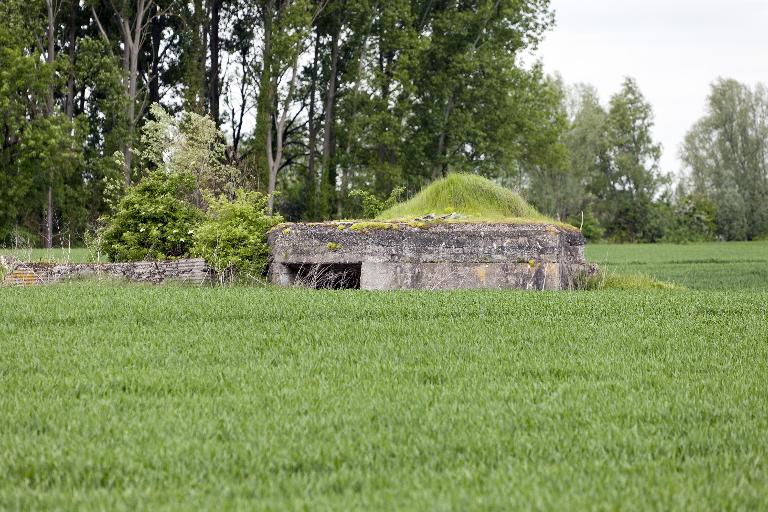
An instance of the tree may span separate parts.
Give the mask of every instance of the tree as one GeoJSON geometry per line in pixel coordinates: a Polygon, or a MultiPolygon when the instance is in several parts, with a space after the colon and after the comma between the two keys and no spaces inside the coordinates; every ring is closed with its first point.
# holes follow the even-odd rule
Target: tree
{"type": "Polygon", "coordinates": [[[56,206],[60,212],[74,175],[81,169],[83,120],[76,120],[61,110],[59,100],[64,96],[65,86],[63,64],[57,57],[59,12],[64,4],[50,0],[35,2],[31,6],[10,0],[0,5],[0,18],[7,20],[0,28],[0,103],[2,138],[0,149],[0,203],[4,204],[0,212],[0,235],[6,239],[10,232],[21,225],[30,233],[37,233],[42,220],[43,243],[47,247],[52,247],[56,206]]]}
{"type": "Polygon", "coordinates": [[[193,130],[215,149],[217,166],[238,169],[236,179],[208,183],[203,170],[197,188],[213,187],[228,195],[234,184],[267,193],[270,211],[279,210],[291,219],[322,219],[355,214],[360,204],[348,194],[354,189],[367,190],[380,201],[400,185],[414,191],[430,180],[451,171],[476,172],[529,192],[543,209],[565,216],[584,206],[569,193],[584,186],[582,177],[568,166],[564,134],[567,124],[560,85],[543,75],[541,65],[522,65],[521,52],[534,48],[553,22],[548,0],[472,0],[457,2],[426,0],[90,0],[6,0],[1,2],[0,53],[0,109],[4,143],[0,151],[0,195],[7,206],[0,214],[0,230],[5,234],[19,226],[50,241],[64,223],[81,230],[110,210],[119,196],[148,173],[167,166],[166,156],[190,148],[168,139],[161,159],[140,135],[146,123],[161,130],[193,130]],[[40,135],[69,138],[51,141],[60,151],[44,163],[29,153],[40,135]],[[146,115],[155,102],[168,110],[163,120],[146,115]],[[219,124],[227,128],[230,145],[216,129],[219,124]],[[214,127],[209,129],[200,116],[210,116],[214,127]]]}
{"type": "MultiPolygon", "coordinates": [[[[126,102],[126,113],[125,117],[127,128],[125,138],[122,147],[125,185],[130,186],[132,182],[132,177],[131,173],[134,149],[134,138],[139,121],[143,116],[149,101],[149,80],[142,84],[138,83],[142,78],[139,68],[139,64],[152,23],[153,18],[161,17],[164,12],[159,11],[157,2],[153,0],[109,0],[112,12],[117,21],[120,37],[120,49],[122,56],[126,102]]],[[[100,33],[106,42],[111,44],[110,37],[101,22],[93,5],[91,11],[100,33]]]]}
{"type": "Polygon", "coordinates": [[[418,167],[410,172],[434,179],[453,171],[474,171],[493,176],[515,175],[517,163],[533,155],[525,151],[523,140],[530,141],[541,133],[530,133],[526,117],[537,111],[541,101],[546,102],[547,89],[540,87],[540,70],[525,71],[518,63],[519,52],[529,48],[535,48],[544,32],[554,22],[547,1],[477,0],[455,5],[428,2],[419,18],[425,20],[418,31],[429,44],[420,45],[417,56],[418,69],[411,72],[414,82],[414,140],[418,145],[410,155],[420,154],[418,167]]]}
{"type": "Polygon", "coordinates": [[[575,215],[590,208],[590,204],[594,202],[594,196],[589,192],[592,181],[605,173],[603,168],[609,161],[606,154],[608,147],[606,138],[607,132],[607,113],[600,103],[596,89],[590,85],[582,84],[574,87],[570,94],[568,110],[570,118],[569,128],[564,135],[564,142],[568,151],[570,168],[569,179],[565,187],[570,201],[566,200],[563,214],[575,215]]]}
{"type": "Polygon", "coordinates": [[[712,86],[707,102],[707,114],[694,125],[686,136],[681,153],[682,159],[689,173],[695,191],[712,199],[716,208],[717,234],[725,239],[734,240],[752,239],[759,236],[768,234],[768,167],[768,90],[761,83],[753,89],[734,80],[718,79],[712,86]]]}
{"type": "Polygon", "coordinates": [[[153,104],[150,108],[152,119],[146,122],[142,131],[142,160],[148,169],[160,169],[168,174],[177,173],[188,174],[194,177],[194,201],[197,206],[202,206],[204,191],[218,195],[225,195],[230,198],[234,197],[234,191],[239,183],[239,174],[237,169],[227,164],[225,156],[225,146],[222,136],[212,118],[191,112],[183,112],[177,117],[172,117],[160,104],[153,104]]]}
{"type": "Polygon", "coordinates": [[[659,235],[653,220],[653,198],[665,180],[659,170],[661,146],[653,141],[651,130],[653,126],[653,114],[651,105],[647,102],[633,79],[626,78],[620,91],[611,98],[606,123],[606,147],[605,160],[601,165],[601,172],[591,184],[591,190],[598,200],[596,204],[599,216],[608,236],[621,241],[654,241],[659,235]]]}
{"type": "Polygon", "coordinates": [[[305,49],[311,26],[324,5],[324,3],[313,12],[307,0],[286,0],[275,13],[274,25],[279,29],[271,37],[270,49],[272,53],[269,60],[271,66],[268,96],[274,104],[269,116],[270,126],[267,132],[265,147],[268,169],[268,198],[267,213],[272,216],[274,209],[274,197],[277,175],[283,166],[286,143],[286,129],[290,113],[290,107],[295,98],[297,88],[299,71],[299,59],[305,49]],[[287,74],[287,84],[282,82],[287,74]],[[281,84],[285,89],[281,92],[281,84]]]}

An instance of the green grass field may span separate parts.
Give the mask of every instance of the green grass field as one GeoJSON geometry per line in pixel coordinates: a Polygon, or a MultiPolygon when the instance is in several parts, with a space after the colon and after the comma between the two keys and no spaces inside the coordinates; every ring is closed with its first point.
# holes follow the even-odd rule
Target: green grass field
{"type": "Polygon", "coordinates": [[[767,244],[713,244],[698,246],[591,246],[589,256],[610,268],[679,280],[690,289],[572,292],[465,291],[384,293],[239,287],[226,288],[75,283],[46,288],[0,288],[0,510],[252,509],[541,510],[765,510],[768,506],[768,279],[757,271],[753,281],[743,278],[743,270],[765,266],[767,244]]]}
{"type": "Polygon", "coordinates": [[[665,244],[614,245],[608,244],[588,244],[586,248],[587,258],[612,273],[645,274],[693,289],[711,290],[720,289],[739,289],[768,290],[768,241],[756,242],[696,243],[683,245],[665,244]]]}

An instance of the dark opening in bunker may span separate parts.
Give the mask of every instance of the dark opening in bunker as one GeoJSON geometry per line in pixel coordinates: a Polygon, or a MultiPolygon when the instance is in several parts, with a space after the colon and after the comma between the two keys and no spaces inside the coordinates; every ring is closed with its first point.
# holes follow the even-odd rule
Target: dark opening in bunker
{"type": "Polygon", "coordinates": [[[291,264],[287,265],[289,271],[291,271],[293,283],[300,286],[317,289],[360,289],[362,263],[345,263],[343,264],[291,264]]]}

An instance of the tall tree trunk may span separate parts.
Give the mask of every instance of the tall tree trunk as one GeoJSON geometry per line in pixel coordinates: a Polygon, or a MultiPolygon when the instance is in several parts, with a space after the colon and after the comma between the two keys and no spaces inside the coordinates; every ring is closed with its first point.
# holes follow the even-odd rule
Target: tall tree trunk
{"type": "Polygon", "coordinates": [[[130,93],[130,89],[131,61],[130,56],[132,49],[130,28],[127,21],[120,16],[118,20],[120,24],[123,42],[123,52],[122,59],[124,87],[126,102],[126,136],[122,143],[124,182],[126,186],[130,186],[131,182],[132,140],[132,126],[131,122],[133,107],[134,109],[133,98],[130,93]]]}
{"type": "MultiPolygon", "coordinates": [[[[53,4],[54,0],[46,0],[48,29],[47,27],[47,63],[52,67],[55,61],[55,10],[53,4]]],[[[52,248],[53,217],[53,171],[49,169],[48,174],[47,203],[46,214],[45,241],[45,247],[49,249],[52,248]]],[[[49,88],[46,104],[47,110],[47,116],[52,116],[54,109],[54,87],[52,84],[49,88]]]]}
{"type": "Polygon", "coordinates": [[[332,153],[335,140],[334,133],[334,110],[336,94],[339,48],[339,31],[338,29],[332,34],[331,47],[331,57],[328,87],[325,100],[324,125],[324,138],[322,158],[322,182],[326,188],[324,192],[326,196],[323,202],[323,215],[327,216],[334,210],[333,205],[333,194],[336,185],[335,180],[335,175],[332,176],[331,161],[332,153]]]}
{"type": "Polygon", "coordinates": [[[319,61],[319,55],[320,35],[318,30],[315,38],[313,62],[311,70],[310,81],[310,99],[308,119],[308,158],[307,173],[305,179],[305,204],[306,212],[310,218],[314,218],[317,214],[316,207],[319,191],[317,188],[318,181],[315,172],[315,163],[317,150],[316,146],[317,142],[317,124],[315,121],[316,96],[317,84],[317,69],[319,61]]]}
{"type": "Polygon", "coordinates": [[[248,50],[244,46],[240,51],[243,73],[240,82],[240,102],[238,115],[236,117],[234,108],[231,109],[231,121],[233,137],[233,148],[232,152],[234,161],[239,161],[238,151],[247,104],[246,92],[248,80],[248,50]]]}
{"type": "Polygon", "coordinates": [[[331,62],[330,73],[325,105],[324,120],[324,139],[322,159],[323,170],[327,171],[330,162],[332,137],[334,118],[334,111],[336,92],[339,47],[338,38],[338,31],[332,35],[331,62]]]}
{"type": "MultiPolygon", "coordinates": [[[[53,67],[55,60],[55,15],[54,0],[46,0],[47,14],[47,54],[46,63],[53,67]]],[[[52,83],[49,87],[46,103],[47,111],[47,115],[49,116],[53,114],[54,104],[54,86],[52,83]]]]}
{"type": "MultiPolygon", "coordinates": [[[[127,104],[126,111],[127,132],[122,149],[124,160],[124,180],[126,185],[130,186],[132,182],[131,175],[134,137],[137,123],[143,112],[146,105],[144,101],[137,113],[138,89],[138,64],[147,25],[149,21],[148,14],[156,5],[154,0],[133,0],[135,9],[124,11],[117,8],[115,14],[119,24],[123,47],[123,68],[125,80],[125,91],[127,104]]],[[[103,38],[107,41],[107,36],[97,17],[96,20],[103,38]]],[[[92,7],[92,12],[96,18],[95,10],[92,7]]]]}
{"type": "Polygon", "coordinates": [[[76,55],[77,17],[79,7],[76,2],[71,8],[68,23],[68,53],[70,69],[68,77],[66,103],[65,105],[67,118],[71,120],[74,118],[75,86],[75,74],[74,70],[76,55]]]}
{"type": "Polygon", "coordinates": [[[201,88],[198,92],[202,109],[201,114],[205,114],[206,111],[209,111],[207,103],[208,101],[208,87],[207,65],[209,26],[208,13],[211,0],[206,0],[205,7],[197,16],[200,22],[201,34],[201,42],[199,60],[200,86],[201,88]]]}
{"type": "Polygon", "coordinates": [[[432,179],[434,180],[446,174],[447,166],[446,156],[447,152],[446,143],[448,126],[448,122],[453,109],[454,103],[453,95],[452,92],[443,108],[442,125],[441,131],[439,135],[435,161],[432,171],[432,179]]]}
{"type": "MultiPolygon", "coordinates": [[[[386,141],[380,141],[377,146],[377,158],[378,164],[375,170],[374,179],[374,191],[386,194],[386,190],[392,187],[392,178],[387,164],[395,164],[395,157],[393,152],[386,141]]],[[[385,51],[380,48],[378,57],[379,71],[383,78],[381,86],[381,100],[384,108],[388,110],[393,78],[393,66],[395,54],[392,50],[385,51]]],[[[385,128],[380,126],[380,129],[385,128]]]]}
{"type": "MultiPolygon", "coordinates": [[[[128,52],[129,75],[128,78],[128,94],[127,117],[128,126],[127,143],[124,150],[125,164],[125,185],[130,186],[132,182],[131,172],[133,152],[133,144],[136,126],[136,112],[138,69],[139,37],[136,37],[130,44],[128,52]]],[[[130,32],[130,29],[126,23],[126,30],[130,32]]]]}
{"type": "MultiPolygon", "coordinates": [[[[266,0],[263,11],[263,29],[262,70],[259,82],[259,90],[257,104],[256,124],[254,132],[254,147],[267,149],[271,152],[271,145],[267,145],[268,132],[271,131],[272,115],[274,108],[274,103],[272,99],[272,64],[273,60],[271,39],[273,26],[273,18],[275,7],[275,0],[266,0]]],[[[255,156],[255,170],[257,181],[265,170],[269,171],[271,167],[268,162],[266,153],[257,150],[255,156]]]]}
{"type": "Polygon", "coordinates": [[[157,103],[160,101],[159,82],[159,58],[163,27],[159,12],[159,6],[155,5],[154,12],[152,18],[150,31],[151,37],[151,73],[149,87],[149,97],[150,103],[157,103]]]}
{"type": "MultiPolygon", "coordinates": [[[[355,82],[352,92],[352,99],[353,105],[351,118],[353,123],[357,113],[357,105],[359,92],[362,85],[364,69],[364,59],[367,51],[368,43],[368,35],[363,38],[363,42],[358,62],[357,76],[355,82]]],[[[351,169],[342,169],[340,195],[337,205],[337,218],[343,218],[343,203],[347,196],[347,191],[350,179],[351,169]]],[[[345,161],[349,164],[352,145],[352,141],[353,137],[351,131],[347,136],[345,151],[345,161]]]]}
{"type": "MultiPolygon", "coordinates": [[[[279,120],[276,122],[275,131],[274,155],[273,153],[272,134],[271,128],[267,134],[266,149],[269,168],[268,193],[268,205],[267,207],[268,215],[272,215],[274,211],[274,196],[276,185],[276,178],[278,173],[282,166],[283,160],[283,155],[286,141],[284,140],[289,111],[290,106],[297,87],[299,58],[301,54],[297,52],[291,67],[291,76],[288,90],[279,120]]],[[[274,75],[271,88],[273,91],[277,91],[278,82],[277,84],[278,77],[274,75]]],[[[274,109],[275,114],[279,109],[278,104],[274,109]]],[[[274,103],[279,103],[276,98],[274,103]]]]}
{"type": "Polygon", "coordinates": [[[220,94],[219,61],[219,28],[220,18],[221,0],[211,0],[210,13],[211,11],[210,38],[210,56],[211,62],[209,79],[208,80],[209,103],[210,117],[215,121],[218,127],[220,114],[219,110],[220,94]]]}

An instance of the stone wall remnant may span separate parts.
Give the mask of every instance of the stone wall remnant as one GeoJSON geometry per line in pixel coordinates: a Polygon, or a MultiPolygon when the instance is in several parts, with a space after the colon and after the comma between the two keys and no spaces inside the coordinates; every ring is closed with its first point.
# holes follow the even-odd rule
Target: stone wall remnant
{"type": "Polygon", "coordinates": [[[52,284],[67,280],[89,278],[117,278],[135,282],[158,283],[169,281],[176,281],[197,284],[201,284],[211,279],[212,274],[204,259],[182,259],[166,261],[146,261],[119,263],[105,263],[65,264],[38,262],[32,263],[22,262],[15,258],[7,256],[0,256],[0,263],[5,269],[3,284],[18,285],[52,284]]]}

